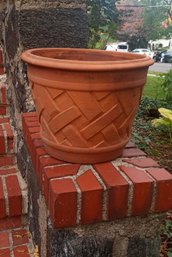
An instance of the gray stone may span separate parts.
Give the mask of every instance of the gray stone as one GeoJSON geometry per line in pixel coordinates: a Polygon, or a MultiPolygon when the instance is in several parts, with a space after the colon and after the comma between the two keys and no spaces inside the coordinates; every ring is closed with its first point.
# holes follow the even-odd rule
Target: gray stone
{"type": "Polygon", "coordinates": [[[143,238],[140,236],[135,236],[129,239],[128,249],[128,253],[127,257],[134,257],[132,256],[139,257],[159,257],[160,253],[160,236],[158,236],[147,238],[143,238]]]}
{"type": "Polygon", "coordinates": [[[24,48],[50,47],[69,47],[86,48],[88,39],[88,31],[87,16],[84,10],[78,9],[56,9],[50,8],[48,9],[22,10],[19,15],[19,31],[20,35],[24,48]]]}
{"type": "Polygon", "coordinates": [[[78,234],[71,230],[55,230],[51,229],[49,229],[49,240],[47,241],[51,242],[51,244],[48,250],[48,256],[57,257],[102,257],[106,256],[107,257],[111,257],[112,255],[113,239],[99,235],[99,236],[79,236],[78,234]]]}

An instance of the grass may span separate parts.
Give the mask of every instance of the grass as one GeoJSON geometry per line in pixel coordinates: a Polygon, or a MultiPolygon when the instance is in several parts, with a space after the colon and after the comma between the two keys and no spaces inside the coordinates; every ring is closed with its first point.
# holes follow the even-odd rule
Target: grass
{"type": "Polygon", "coordinates": [[[148,76],[146,85],[145,85],[144,89],[143,96],[148,97],[154,99],[164,100],[164,93],[161,86],[164,79],[163,76],[162,76],[156,75],[158,76],[148,76]]]}

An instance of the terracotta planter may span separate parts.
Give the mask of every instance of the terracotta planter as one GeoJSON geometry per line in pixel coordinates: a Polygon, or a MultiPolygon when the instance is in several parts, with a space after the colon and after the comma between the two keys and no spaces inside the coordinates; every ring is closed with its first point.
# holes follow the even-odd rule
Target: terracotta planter
{"type": "Polygon", "coordinates": [[[51,156],[68,162],[87,163],[104,162],[121,156],[122,152],[130,137],[131,128],[135,113],[139,104],[143,87],[146,81],[148,67],[154,63],[149,57],[134,54],[96,50],[80,49],[62,49],[32,49],[27,51],[22,54],[22,59],[28,63],[28,75],[32,90],[37,112],[41,126],[41,136],[47,151],[51,156]]]}

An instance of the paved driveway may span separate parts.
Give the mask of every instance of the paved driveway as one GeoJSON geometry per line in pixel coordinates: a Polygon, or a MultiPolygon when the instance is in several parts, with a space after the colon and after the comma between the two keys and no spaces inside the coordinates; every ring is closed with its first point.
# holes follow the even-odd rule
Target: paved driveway
{"type": "Polygon", "coordinates": [[[171,64],[167,63],[153,63],[155,64],[149,67],[149,71],[160,72],[166,73],[167,72],[171,69],[172,69],[172,64],[170,63],[171,64]]]}

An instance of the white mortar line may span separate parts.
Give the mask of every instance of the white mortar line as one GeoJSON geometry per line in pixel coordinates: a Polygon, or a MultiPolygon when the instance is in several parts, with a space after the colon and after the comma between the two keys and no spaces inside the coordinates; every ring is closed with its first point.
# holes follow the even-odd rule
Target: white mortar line
{"type": "Polygon", "coordinates": [[[112,163],[114,166],[125,180],[127,181],[129,185],[128,198],[128,207],[127,216],[130,217],[132,213],[132,203],[134,191],[134,187],[133,183],[125,173],[121,171],[119,167],[114,165],[113,161],[112,163]]]}
{"type": "Polygon", "coordinates": [[[12,231],[11,233],[12,229],[9,234],[9,238],[10,250],[10,257],[14,257],[13,249],[14,249],[12,235],[12,231]]]}
{"type": "Polygon", "coordinates": [[[2,176],[2,181],[3,187],[4,191],[3,189],[5,200],[5,207],[7,216],[9,216],[9,205],[8,196],[6,184],[5,178],[6,177],[2,176]]]}
{"type": "MultiPolygon", "coordinates": [[[[153,181],[153,185],[152,196],[152,200],[150,209],[150,213],[154,213],[156,199],[157,197],[157,184],[155,178],[148,173],[145,167],[145,172],[153,181]]],[[[148,167],[147,169],[149,169],[148,167]]]]}
{"type": "Polygon", "coordinates": [[[21,175],[21,174],[19,171],[16,173],[18,180],[21,191],[22,197],[22,214],[27,214],[28,212],[28,196],[27,185],[26,183],[21,175]]]}
{"type": "Polygon", "coordinates": [[[82,201],[82,194],[80,189],[75,179],[73,177],[73,182],[77,191],[77,213],[76,220],[76,224],[79,225],[81,221],[81,215],[82,201]]]}
{"type": "Polygon", "coordinates": [[[93,167],[92,166],[92,171],[95,176],[103,188],[103,192],[102,207],[102,217],[103,221],[109,220],[108,219],[108,215],[107,210],[108,212],[108,207],[109,199],[108,192],[107,188],[105,184],[99,175],[93,167]]]}
{"type": "Polygon", "coordinates": [[[5,145],[5,154],[9,154],[7,153],[11,151],[8,151],[8,145],[7,134],[5,128],[3,124],[1,124],[2,128],[2,132],[4,137],[5,145]]]}

